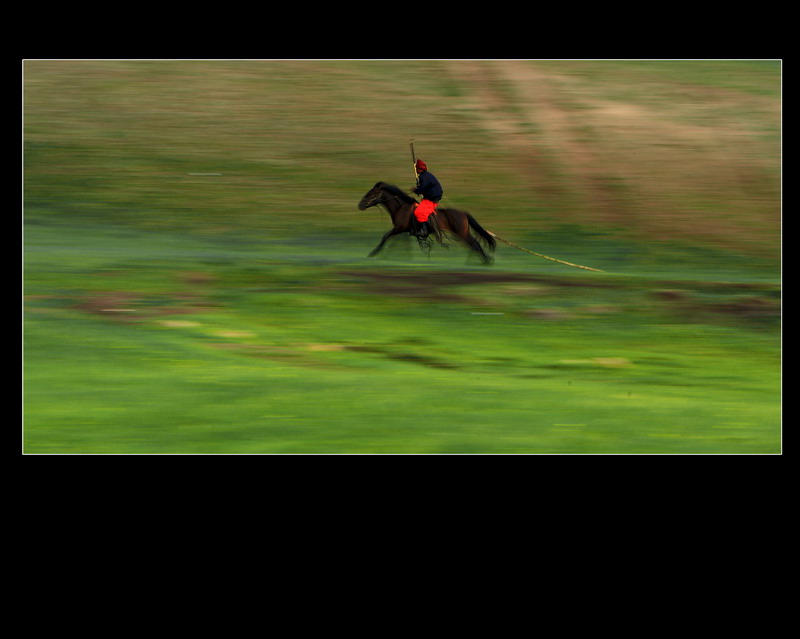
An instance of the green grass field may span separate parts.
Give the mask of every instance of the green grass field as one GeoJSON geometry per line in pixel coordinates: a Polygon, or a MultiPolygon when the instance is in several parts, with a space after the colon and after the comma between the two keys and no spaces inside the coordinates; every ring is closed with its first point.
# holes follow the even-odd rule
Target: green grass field
{"type": "Polygon", "coordinates": [[[23,453],[30,454],[406,453],[695,454],[775,454],[781,452],[780,73],[778,62],[415,62],[393,61],[177,62],[29,61],[25,63],[23,453]],[[499,244],[493,266],[483,266],[458,244],[424,253],[409,236],[396,237],[375,259],[366,257],[388,227],[389,217],[376,209],[357,211],[358,199],[379,179],[408,188],[413,181],[408,141],[445,185],[447,204],[471,211],[483,226],[530,250],[604,270],[602,274],[565,267],[499,244]]]}

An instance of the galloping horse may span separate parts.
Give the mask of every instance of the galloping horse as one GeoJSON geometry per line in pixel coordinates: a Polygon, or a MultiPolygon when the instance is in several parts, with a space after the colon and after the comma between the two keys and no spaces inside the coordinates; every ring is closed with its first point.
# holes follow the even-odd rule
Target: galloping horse
{"type": "MultiPolygon", "coordinates": [[[[369,255],[370,258],[381,251],[386,241],[392,236],[413,230],[413,210],[417,204],[416,200],[397,187],[383,182],[378,182],[363,197],[358,205],[359,211],[381,204],[386,208],[392,220],[393,227],[384,235],[378,245],[369,255]]],[[[471,227],[492,252],[495,248],[495,240],[469,213],[451,208],[438,207],[430,219],[443,231],[453,235],[465,243],[478,254],[484,263],[489,263],[493,260],[483,249],[478,241],[470,233],[471,227]]],[[[432,234],[442,244],[441,234],[432,234]]]]}

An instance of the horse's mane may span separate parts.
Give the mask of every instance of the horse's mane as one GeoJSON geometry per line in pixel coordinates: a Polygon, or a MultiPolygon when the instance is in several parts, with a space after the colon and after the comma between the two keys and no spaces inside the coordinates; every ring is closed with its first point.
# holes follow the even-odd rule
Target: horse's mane
{"type": "Polygon", "coordinates": [[[407,204],[413,204],[417,203],[417,200],[407,194],[398,187],[384,182],[379,182],[374,186],[382,188],[385,191],[393,195],[398,197],[407,204]]]}

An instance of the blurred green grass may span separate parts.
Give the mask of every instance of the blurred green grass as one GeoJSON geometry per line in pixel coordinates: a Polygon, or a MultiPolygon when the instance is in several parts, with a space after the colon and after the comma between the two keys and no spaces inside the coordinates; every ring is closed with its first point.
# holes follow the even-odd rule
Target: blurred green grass
{"type": "MultiPolygon", "coordinates": [[[[594,99],[641,105],[720,133],[719,141],[671,146],[669,171],[651,192],[646,179],[605,180],[633,202],[613,219],[573,204],[596,201],[598,174],[571,173],[569,150],[617,158],[640,137],[613,140],[591,128],[544,153],[548,120],[526,120],[532,106],[520,99],[531,77],[501,73],[498,61],[479,63],[496,81],[493,108],[481,88],[438,61],[134,62],[25,62],[24,375],[24,452],[33,453],[773,453],[781,452],[779,191],[774,112],[779,67],[769,64],[525,63],[546,77],[565,113],[595,112],[594,99]],[[409,237],[397,238],[376,260],[365,257],[389,225],[386,214],[355,209],[360,196],[379,178],[407,187],[412,180],[407,142],[412,136],[454,201],[500,235],[538,252],[603,269],[605,274],[580,272],[499,245],[495,265],[485,269],[457,246],[424,254],[409,237]],[[687,165],[697,159],[707,173],[695,183],[672,182],[679,149],[687,165]],[[484,121],[494,108],[522,141],[511,150],[484,121]],[[538,180],[550,175],[558,188],[540,189],[538,180]],[[732,175],[744,186],[725,192],[732,175]],[[718,155],[738,139],[737,153],[718,155]],[[643,220],[644,203],[654,214],[643,220]]],[[[636,153],[651,163],[664,148],[640,147],[636,153]]]]}
{"type": "Polygon", "coordinates": [[[417,452],[421,453],[776,452],[780,441],[778,289],[755,276],[746,286],[721,288],[705,279],[667,280],[620,275],[568,274],[545,265],[536,270],[492,270],[466,265],[464,256],[434,262],[418,252],[403,262],[354,260],[355,242],[335,250],[312,238],[302,245],[233,245],[226,239],[191,240],[161,232],[111,233],[82,226],[71,229],[38,228],[29,239],[43,249],[26,255],[25,379],[27,452],[164,453],[342,453],[417,452]]]}

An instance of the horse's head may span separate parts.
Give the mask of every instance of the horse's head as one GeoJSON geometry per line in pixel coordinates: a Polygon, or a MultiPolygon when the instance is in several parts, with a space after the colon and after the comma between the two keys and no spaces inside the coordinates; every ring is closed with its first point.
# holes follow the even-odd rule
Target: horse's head
{"type": "Polygon", "coordinates": [[[358,205],[359,210],[366,210],[366,209],[379,204],[384,200],[385,195],[383,189],[383,182],[378,182],[362,198],[358,205]]]}

